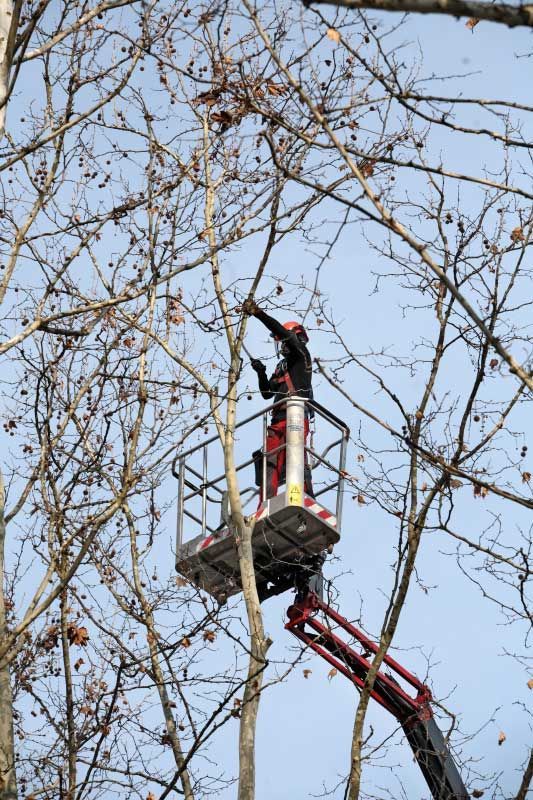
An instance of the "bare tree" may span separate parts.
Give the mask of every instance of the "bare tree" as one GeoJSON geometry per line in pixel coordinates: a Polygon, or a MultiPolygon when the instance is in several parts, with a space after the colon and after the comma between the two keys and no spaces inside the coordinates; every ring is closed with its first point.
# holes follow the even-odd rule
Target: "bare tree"
{"type": "MultiPolygon", "coordinates": [[[[243,374],[243,346],[249,327],[241,304],[250,297],[279,312],[298,313],[335,343],[335,356],[317,360],[317,372],[352,416],[357,462],[346,478],[357,505],[375,506],[398,535],[393,570],[378,637],[379,647],[356,711],[347,779],[339,789],[352,800],[363,795],[366,762],[387,749],[366,738],[365,722],[373,681],[391,644],[417,576],[421,547],[441,536],[462,573],[518,627],[531,625],[529,525],[517,534],[505,520],[532,507],[523,411],[531,392],[530,276],[531,194],[526,168],[510,154],[531,152],[519,118],[532,112],[527,104],[459,97],[456,85],[440,97],[423,78],[418,52],[407,57],[388,42],[395,29],[350,11],[329,21],[316,6],[280,11],[276,6],[107,2],[92,8],[65,1],[1,9],[4,135],[1,159],[2,337],[5,451],[0,516],[0,636],[1,798],[169,797],[181,792],[189,800],[236,789],[239,800],[256,797],[256,729],[261,700],[303,657],[297,652],[276,675],[269,671],[269,645],[255,580],[252,541],[253,520],[243,506],[235,453],[235,426],[250,393],[243,374]],[[169,551],[174,499],[170,466],[176,452],[214,431],[220,439],[245,603],[222,605],[175,575],[160,554],[169,551]],[[422,322],[414,340],[361,355],[336,313],[337,295],[324,267],[355,224],[380,265],[373,280],[422,322]],[[481,162],[462,172],[437,154],[440,136],[489,142],[499,153],[489,172],[481,162]],[[209,762],[209,748],[223,729],[239,753],[238,776],[209,762]],[[484,508],[476,533],[462,529],[468,505],[484,508]],[[289,243],[308,250],[306,260],[281,268],[289,243]],[[353,385],[380,393],[372,408],[353,385]],[[494,117],[495,125],[476,123],[476,115],[494,117]]],[[[449,12],[528,25],[528,9],[470,7],[449,12]]],[[[517,753],[514,767],[525,764],[517,798],[526,798],[531,779],[530,753],[517,753]]]]}

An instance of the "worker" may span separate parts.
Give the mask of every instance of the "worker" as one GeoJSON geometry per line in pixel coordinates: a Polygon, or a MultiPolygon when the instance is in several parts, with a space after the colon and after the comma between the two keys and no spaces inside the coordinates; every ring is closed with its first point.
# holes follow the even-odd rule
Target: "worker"
{"type": "MultiPolygon", "coordinates": [[[[259,388],[264,399],[273,399],[276,404],[291,395],[297,395],[306,399],[312,400],[312,361],[307,345],[309,338],[302,324],[292,320],[282,324],[261,310],[253,300],[246,300],[243,306],[243,311],[261,321],[270,332],[276,343],[279,343],[282,359],[277,365],[272,376],[268,378],[266,367],[260,359],[252,359],[251,365],[258,376],[259,388]]],[[[271,422],[267,430],[266,447],[266,484],[266,498],[276,496],[279,485],[283,480],[285,464],[286,424],[286,406],[282,404],[274,407],[271,422]]],[[[304,472],[304,492],[313,497],[311,474],[306,457],[304,472]]],[[[309,421],[313,411],[306,405],[305,413],[304,434],[306,443],[309,430],[309,421]]],[[[260,501],[263,495],[261,491],[260,501]]]]}

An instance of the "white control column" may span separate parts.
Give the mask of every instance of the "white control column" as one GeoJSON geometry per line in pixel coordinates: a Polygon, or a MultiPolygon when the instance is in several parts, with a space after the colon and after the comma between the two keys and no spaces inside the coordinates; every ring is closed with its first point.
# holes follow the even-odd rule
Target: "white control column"
{"type": "Polygon", "coordinates": [[[303,399],[297,396],[292,396],[287,401],[286,463],[286,485],[287,501],[289,505],[302,506],[304,491],[304,470],[305,458],[304,454],[305,436],[304,432],[305,410],[305,403],[303,399]]]}

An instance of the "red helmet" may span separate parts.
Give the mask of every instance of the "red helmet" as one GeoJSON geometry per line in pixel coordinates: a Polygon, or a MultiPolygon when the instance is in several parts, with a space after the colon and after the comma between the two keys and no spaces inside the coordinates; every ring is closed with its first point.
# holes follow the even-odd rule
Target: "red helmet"
{"type": "MultiPolygon", "coordinates": [[[[309,341],[308,335],[303,325],[296,321],[288,321],[283,324],[283,326],[286,330],[304,338],[305,342],[309,341]]],[[[273,337],[276,341],[280,341],[280,337],[275,336],[273,337]]]]}

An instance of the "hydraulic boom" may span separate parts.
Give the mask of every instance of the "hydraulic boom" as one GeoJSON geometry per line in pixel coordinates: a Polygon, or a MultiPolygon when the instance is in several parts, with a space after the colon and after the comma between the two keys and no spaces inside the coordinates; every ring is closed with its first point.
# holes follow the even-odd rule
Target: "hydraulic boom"
{"type": "MultiPolygon", "coordinates": [[[[446,740],[435,722],[430,704],[432,697],[429,689],[391,657],[387,654],[383,660],[389,669],[413,688],[416,693],[414,697],[404,691],[395,678],[382,672],[377,673],[371,696],[398,720],[414,753],[434,800],[467,800],[469,796],[448,748],[446,740]]],[[[369,658],[378,651],[378,646],[361,631],[325,603],[314,592],[309,592],[304,599],[289,607],[287,629],[361,689],[371,665],[369,658]],[[343,631],[351,637],[352,644],[347,644],[336,634],[343,631]],[[353,649],[354,644],[360,652],[353,649]]]]}

